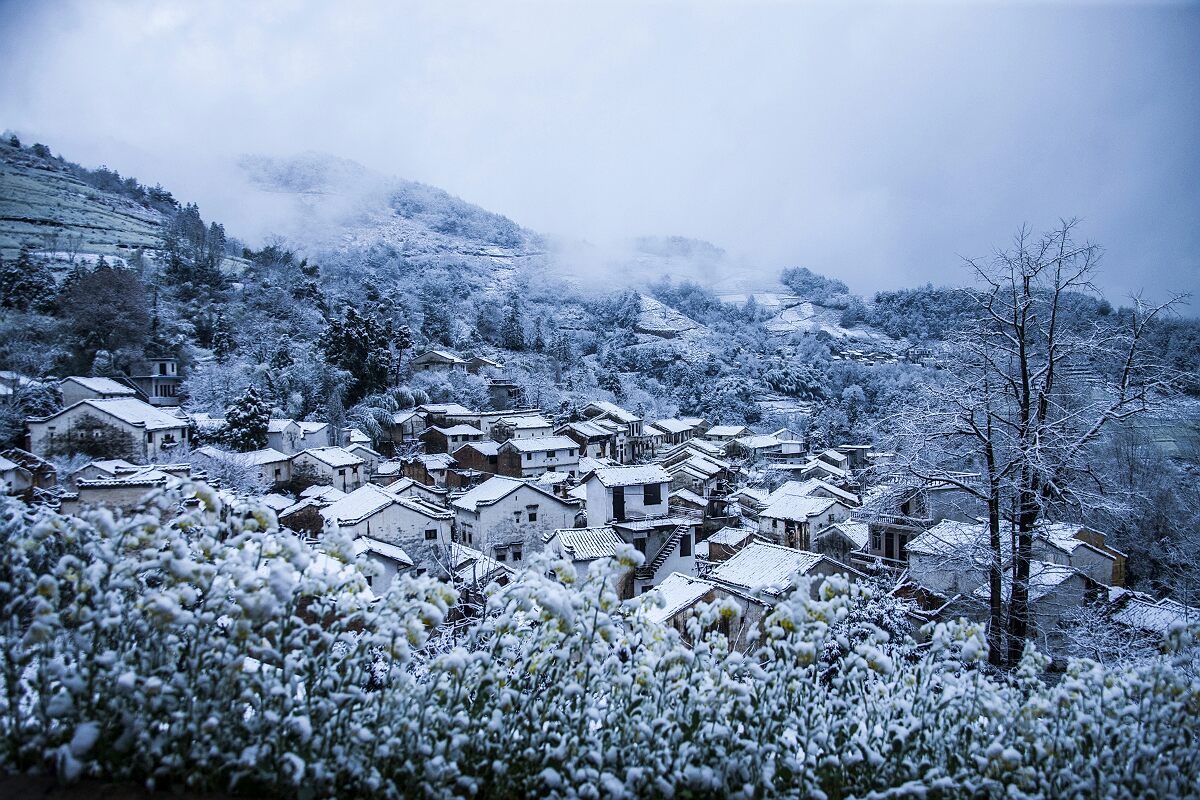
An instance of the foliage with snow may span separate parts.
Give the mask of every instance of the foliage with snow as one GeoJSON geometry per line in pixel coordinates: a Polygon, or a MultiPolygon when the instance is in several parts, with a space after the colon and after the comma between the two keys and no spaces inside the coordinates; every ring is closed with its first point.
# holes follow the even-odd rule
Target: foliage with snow
{"type": "MultiPolygon", "coordinates": [[[[1200,779],[1200,681],[1177,661],[1195,633],[1177,628],[1157,659],[1118,669],[1079,659],[1051,686],[1040,679],[1046,659],[1031,649],[1013,675],[997,679],[986,668],[982,629],[964,623],[937,625],[920,648],[853,616],[865,590],[831,578],[814,600],[801,590],[769,612],[754,652],[731,653],[718,628],[739,612],[728,602],[701,607],[687,624],[688,637],[649,621],[643,599],[622,603],[613,590],[611,561],[582,576],[567,562],[540,562],[506,587],[490,587],[484,614],[444,637],[441,628],[457,598],[453,589],[428,577],[403,578],[374,600],[346,542],[332,539],[320,555],[279,529],[267,509],[224,506],[199,484],[200,505],[175,516],[182,494],[160,493],[143,514],[121,519],[101,510],[73,519],[7,502],[0,509],[0,678],[0,761],[7,770],[55,770],[67,780],[85,776],[286,796],[725,797],[1195,797],[1200,779]]],[[[641,560],[633,548],[622,548],[616,561],[626,569],[641,560]]]]}

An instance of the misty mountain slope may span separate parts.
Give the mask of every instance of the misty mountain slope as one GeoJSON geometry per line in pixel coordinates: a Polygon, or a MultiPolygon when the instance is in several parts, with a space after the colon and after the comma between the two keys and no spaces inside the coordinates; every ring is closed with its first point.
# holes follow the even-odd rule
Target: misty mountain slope
{"type": "Polygon", "coordinates": [[[258,216],[253,225],[283,239],[287,246],[334,268],[361,260],[369,264],[395,259],[416,267],[450,266],[479,278],[491,289],[507,290],[513,282],[515,270],[544,265],[544,246],[540,237],[499,214],[492,213],[436,188],[415,182],[381,176],[352,161],[320,153],[306,153],[289,159],[247,156],[238,162],[250,196],[244,201],[258,216]]]}
{"type": "Polygon", "coordinates": [[[65,165],[12,146],[6,141],[0,141],[0,255],[7,259],[15,257],[22,245],[30,245],[37,250],[65,252],[70,248],[76,252],[128,257],[137,248],[155,249],[161,245],[162,230],[168,217],[160,210],[142,205],[129,198],[93,187],[76,177],[65,165]]]}

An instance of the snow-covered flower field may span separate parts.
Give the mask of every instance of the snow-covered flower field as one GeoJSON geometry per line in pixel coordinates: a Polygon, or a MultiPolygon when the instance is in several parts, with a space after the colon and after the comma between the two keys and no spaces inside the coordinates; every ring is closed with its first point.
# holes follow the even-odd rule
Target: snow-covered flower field
{"type": "Polygon", "coordinates": [[[155,512],[122,519],[102,511],[71,519],[6,501],[0,509],[0,673],[0,759],[7,770],[54,770],[67,780],[83,776],[287,796],[692,797],[1190,797],[1200,795],[1200,681],[1172,661],[1192,634],[1177,630],[1159,660],[1117,670],[1080,660],[1053,684],[1042,681],[1043,658],[1031,650],[1018,671],[1002,679],[984,670],[985,643],[980,629],[964,624],[937,626],[926,645],[889,641],[881,631],[836,648],[825,647],[863,591],[832,579],[813,601],[800,591],[769,614],[757,651],[746,656],[729,652],[716,624],[734,607],[707,607],[690,624],[691,647],[674,631],[650,622],[638,603],[621,604],[603,572],[577,576],[568,563],[542,563],[489,597],[488,613],[450,638],[435,634],[457,599],[452,588],[428,578],[405,578],[375,601],[346,543],[332,542],[325,557],[280,530],[265,509],[225,508],[201,485],[202,507],[174,518],[180,495],[161,495],[155,512]],[[832,664],[822,660],[829,651],[849,653],[832,664]]]}

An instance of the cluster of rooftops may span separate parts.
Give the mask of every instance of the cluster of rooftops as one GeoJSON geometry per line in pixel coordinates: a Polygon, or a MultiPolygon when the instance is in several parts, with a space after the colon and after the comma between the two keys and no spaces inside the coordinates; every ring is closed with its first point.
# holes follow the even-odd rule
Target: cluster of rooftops
{"type": "MultiPolygon", "coordinates": [[[[340,429],[323,421],[269,420],[267,448],[239,454],[214,444],[192,446],[195,437],[221,429],[224,420],[145,402],[120,383],[102,378],[68,378],[63,393],[74,401],[51,416],[29,420],[29,448],[0,455],[7,491],[69,510],[88,503],[131,506],[147,492],[189,479],[205,478],[235,498],[240,492],[228,478],[234,468],[257,479],[252,493],[275,511],[282,525],[320,546],[322,536],[335,529],[352,536],[358,554],[382,566],[389,580],[408,570],[436,571],[457,580],[503,581],[540,549],[583,567],[633,546],[644,560],[621,585],[628,597],[656,590],[664,600],[650,614],[676,625],[693,605],[723,596],[744,604],[746,621],[810,579],[842,573],[852,580],[883,579],[921,621],[949,615],[978,615],[986,605],[987,531],[973,509],[945,501],[964,499],[949,483],[900,481],[879,468],[888,458],[867,445],[849,444],[813,452],[788,429],[766,433],[692,417],[651,420],[605,400],[590,401],[569,418],[553,418],[536,409],[476,412],[455,403],[427,404],[393,414],[392,423],[373,439],[357,429],[340,429]],[[125,458],[96,459],[63,479],[72,486],[56,488],[37,449],[48,450],[86,413],[128,432],[138,447],[125,458]]],[[[1139,630],[1157,631],[1195,612],[1172,601],[1151,598],[1123,589],[1127,555],[1106,544],[1104,535],[1080,525],[1057,523],[1041,526],[1030,577],[1031,601],[1043,615],[1039,628],[1052,646],[1053,626],[1069,610],[1102,598],[1110,618],[1139,630]]]]}

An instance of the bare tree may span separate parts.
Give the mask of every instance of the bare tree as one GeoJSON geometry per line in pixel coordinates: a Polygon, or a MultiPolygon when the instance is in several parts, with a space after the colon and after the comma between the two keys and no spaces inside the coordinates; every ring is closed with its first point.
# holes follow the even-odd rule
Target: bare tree
{"type": "Polygon", "coordinates": [[[1167,370],[1150,358],[1143,345],[1148,326],[1178,299],[1152,307],[1135,298],[1133,310],[1108,317],[1095,313],[1093,278],[1102,251],[1096,244],[1075,242],[1073,219],[1038,238],[1022,227],[1009,248],[996,251],[990,258],[966,261],[979,283],[970,293],[979,317],[957,344],[961,361],[950,372],[949,383],[926,392],[917,414],[898,429],[911,446],[905,468],[922,479],[948,481],[986,502],[992,562],[989,574],[990,658],[995,665],[1014,664],[1020,659],[1028,632],[1030,561],[1035,530],[1048,513],[1058,513],[1092,499],[1103,489],[1103,477],[1091,468],[1087,458],[1107,425],[1143,413],[1172,390],[1167,370]],[[1011,588],[1006,606],[1003,594],[1002,522],[1011,524],[1011,588]],[[976,483],[958,479],[949,471],[968,466],[983,477],[976,483]]]}

